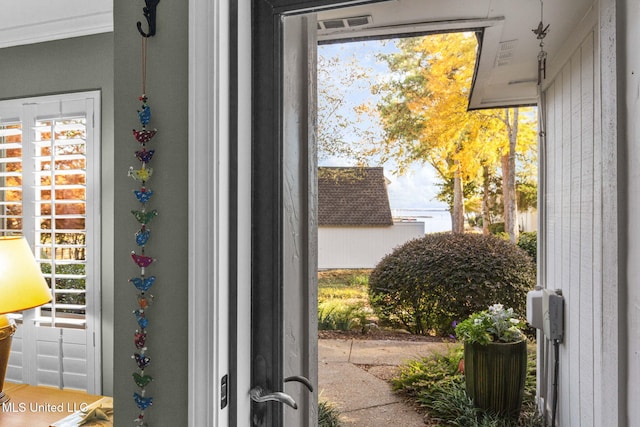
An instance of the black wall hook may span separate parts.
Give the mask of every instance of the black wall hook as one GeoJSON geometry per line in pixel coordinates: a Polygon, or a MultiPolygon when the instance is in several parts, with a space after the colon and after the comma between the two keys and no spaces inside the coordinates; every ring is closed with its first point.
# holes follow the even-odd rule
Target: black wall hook
{"type": "Polygon", "coordinates": [[[142,29],[142,23],[138,20],[137,25],[138,30],[143,37],[150,37],[156,35],[156,9],[158,4],[160,0],[145,0],[146,5],[143,9],[143,13],[148,25],[149,30],[146,34],[142,29]]]}

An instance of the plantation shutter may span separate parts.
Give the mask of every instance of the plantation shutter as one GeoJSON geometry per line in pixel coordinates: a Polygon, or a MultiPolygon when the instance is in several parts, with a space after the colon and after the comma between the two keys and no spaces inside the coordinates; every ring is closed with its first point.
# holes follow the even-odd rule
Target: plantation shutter
{"type": "Polygon", "coordinates": [[[6,234],[23,234],[32,246],[36,258],[51,289],[53,298],[51,303],[22,313],[18,318],[21,324],[15,336],[7,375],[7,379],[26,383],[84,390],[99,394],[101,387],[100,362],[99,203],[99,92],[91,92],[0,103],[0,111],[16,110],[4,120],[0,114],[1,180],[2,232],[6,234]]]}

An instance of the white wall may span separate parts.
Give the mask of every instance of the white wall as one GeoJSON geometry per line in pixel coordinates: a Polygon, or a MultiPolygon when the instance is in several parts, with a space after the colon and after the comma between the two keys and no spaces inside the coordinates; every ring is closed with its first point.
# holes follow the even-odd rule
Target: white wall
{"type": "Polygon", "coordinates": [[[374,268],[379,261],[396,247],[412,239],[424,236],[424,225],[421,221],[414,223],[397,223],[389,227],[318,227],[318,269],[351,268],[374,268]]]}
{"type": "MultiPolygon", "coordinates": [[[[619,144],[616,124],[619,120],[616,97],[615,13],[609,6],[614,1],[602,0],[586,18],[563,53],[562,60],[552,72],[543,103],[546,110],[546,142],[542,148],[541,187],[541,260],[539,280],[543,287],[562,290],[565,300],[565,338],[560,347],[560,360],[558,425],[563,427],[626,426],[626,390],[624,340],[620,339],[625,310],[622,298],[619,263],[621,251],[618,224],[618,180],[621,172],[617,164],[619,144]]],[[[547,391],[543,384],[539,394],[546,399],[546,408],[551,409],[552,350],[542,342],[541,373],[547,376],[547,391]]]]}
{"type": "Polygon", "coordinates": [[[526,211],[521,211],[517,213],[518,223],[519,227],[522,232],[532,232],[538,230],[538,212],[535,208],[530,208],[526,211]]]}

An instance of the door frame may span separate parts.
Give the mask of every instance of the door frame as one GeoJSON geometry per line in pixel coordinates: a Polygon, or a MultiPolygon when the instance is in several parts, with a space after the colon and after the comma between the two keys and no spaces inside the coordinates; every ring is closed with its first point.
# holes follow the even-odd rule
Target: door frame
{"type": "MultiPolygon", "coordinates": [[[[249,349],[254,338],[251,329],[252,308],[247,301],[275,304],[268,325],[281,327],[283,320],[282,291],[279,287],[284,273],[276,261],[282,247],[282,188],[283,148],[281,107],[283,98],[282,90],[283,18],[289,15],[382,2],[388,0],[228,0],[213,2],[206,0],[189,0],[189,260],[189,426],[238,425],[240,414],[248,413],[250,406],[248,391],[251,386],[246,370],[251,363],[249,349]],[[228,407],[222,408],[221,378],[227,375],[228,407]],[[273,286],[264,288],[251,285],[257,275],[265,275],[273,286]],[[256,229],[269,231],[268,235],[252,241],[256,229]],[[254,264],[251,253],[261,253],[261,258],[254,264]],[[257,213],[258,222],[252,222],[252,211],[257,213]],[[254,158],[271,159],[255,163],[254,158]]],[[[271,357],[280,357],[282,351],[273,347],[271,357]]]]}
{"type": "MultiPolygon", "coordinates": [[[[281,19],[285,15],[385,1],[378,0],[229,0],[214,2],[207,0],[189,0],[189,279],[188,283],[190,308],[188,357],[189,365],[189,426],[240,425],[237,416],[249,410],[249,379],[238,375],[250,362],[249,352],[243,351],[251,345],[251,309],[242,303],[252,297],[251,277],[263,268],[276,285],[283,272],[267,263],[268,257],[262,260],[257,271],[251,268],[251,251],[271,251],[281,245],[281,239],[272,242],[261,240],[258,248],[252,248],[252,231],[255,226],[279,229],[283,208],[261,197],[258,202],[275,209],[258,224],[251,223],[252,194],[258,194],[253,184],[279,197],[282,161],[281,118],[279,114],[282,97],[279,77],[283,71],[280,65],[282,33],[281,19]],[[252,163],[252,149],[269,156],[275,162],[267,168],[252,163]],[[223,408],[221,380],[227,374],[228,407],[223,408]],[[256,40],[251,33],[263,35],[256,40]],[[251,122],[251,127],[241,124],[251,122]]],[[[281,295],[277,286],[259,297],[262,301],[281,295]]],[[[278,303],[271,321],[275,325],[282,320],[282,306],[278,303]]]]}

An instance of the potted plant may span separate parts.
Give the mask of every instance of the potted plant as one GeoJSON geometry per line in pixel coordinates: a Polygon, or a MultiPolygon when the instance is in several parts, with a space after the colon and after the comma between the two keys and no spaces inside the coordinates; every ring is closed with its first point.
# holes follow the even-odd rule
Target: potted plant
{"type": "Polygon", "coordinates": [[[527,340],[522,330],[527,324],[516,317],[512,309],[505,309],[502,304],[494,304],[486,310],[472,314],[469,318],[457,324],[455,330],[457,338],[464,342],[464,367],[466,391],[476,407],[498,414],[515,418],[519,416],[524,390],[527,366],[527,340]]]}

